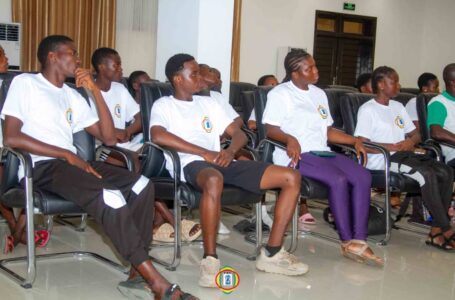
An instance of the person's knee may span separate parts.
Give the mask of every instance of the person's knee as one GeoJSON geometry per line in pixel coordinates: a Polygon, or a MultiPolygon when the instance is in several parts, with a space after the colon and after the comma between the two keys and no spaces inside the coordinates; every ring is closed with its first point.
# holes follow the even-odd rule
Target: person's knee
{"type": "Polygon", "coordinates": [[[339,176],[334,176],[332,180],[330,180],[329,185],[331,188],[332,189],[336,192],[340,190],[345,189],[348,187],[348,180],[346,176],[341,174],[337,175],[339,176]]]}
{"type": "Polygon", "coordinates": [[[286,167],[285,177],[284,175],[286,185],[293,188],[300,189],[301,181],[301,175],[298,171],[298,170],[287,168],[286,167]]]}
{"type": "Polygon", "coordinates": [[[372,180],[372,176],[370,172],[366,169],[365,168],[361,168],[361,170],[355,174],[350,174],[347,176],[355,176],[356,182],[362,186],[366,186],[371,187],[372,180]]]}
{"type": "Polygon", "coordinates": [[[203,191],[208,193],[212,195],[216,195],[221,194],[223,187],[224,181],[223,176],[219,171],[215,170],[211,170],[199,175],[198,177],[198,181],[203,191]]]}

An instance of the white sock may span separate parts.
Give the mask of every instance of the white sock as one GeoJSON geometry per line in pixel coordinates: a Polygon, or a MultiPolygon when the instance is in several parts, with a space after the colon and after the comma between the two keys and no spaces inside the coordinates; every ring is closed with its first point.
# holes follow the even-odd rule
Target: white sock
{"type": "Polygon", "coordinates": [[[272,228],[273,223],[273,219],[268,214],[266,205],[262,205],[262,221],[270,228],[272,228]]]}

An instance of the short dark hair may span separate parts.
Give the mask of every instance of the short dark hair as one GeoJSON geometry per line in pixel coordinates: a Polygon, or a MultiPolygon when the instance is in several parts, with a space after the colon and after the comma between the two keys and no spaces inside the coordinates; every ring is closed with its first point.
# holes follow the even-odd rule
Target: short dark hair
{"type": "Polygon", "coordinates": [[[422,74],[421,74],[418,79],[417,83],[420,91],[422,91],[422,88],[429,85],[429,81],[433,80],[437,80],[437,76],[435,74],[426,72],[422,74]]]}
{"type": "Polygon", "coordinates": [[[286,75],[282,82],[290,81],[291,79],[291,74],[296,71],[298,71],[300,66],[299,67],[300,62],[301,62],[311,56],[308,52],[303,49],[295,48],[294,47],[286,56],[284,62],[284,66],[286,73],[286,75]]]}
{"type": "Polygon", "coordinates": [[[380,66],[373,71],[372,76],[372,88],[374,93],[377,93],[378,89],[378,82],[391,75],[396,72],[393,68],[386,66],[380,66]]]}
{"type": "Polygon", "coordinates": [[[267,79],[272,77],[274,78],[276,77],[272,74],[268,74],[268,75],[261,76],[258,81],[257,84],[257,86],[262,86],[266,83],[265,82],[267,79]]]}
{"type": "Polygon", "coordinates": [[[130,94],[131,92],[134,98],[136,92],[135,91],[133,87],[133,85],[138,78],[143,75],[148,75],[145,71],[139,70],[135,71],[133,71],[130,75],[127,80],[128,86],[128,90],[129,88],[130,94]]]}
{"type": "Polygon", "coordinates": [[[194,57],[188,54],[181,53],[173,56],[167,61],[165,68],[165,74],[171,84],[173,85],[173,78],[177,73],[183,69],[184,65],[184,63],[195,60],[194,57]]]}
{"type": "Polygon", "coordinates": [[[91,60],[92,66],[98,74],[99,70],[98,65],[103,64],[105,59],[111,56],[118,55],[118,52],[114,49],[106,47],[103,47],[96,49],[92,55],[91,60]]]}
{"type": "Polygon", "coordinates": [[[356,81],[355,87],[360,91],[360,88],[366,84],[372,79],[372,74],[370,73],[364,73],[360,75],[359,76],[356,81]]]}
{"type": "Polygon", "coordinates": [[[67,44],[72,42],[74,41],[70,38],[66,36],[62,35],[50,35],[41,40],[40,44],[39,44],[37,52],[37,57],[43,69],[46,65],[47,59],[49,52],[53,52],[57,50],[59,46],[63,44],[67,44]]]}

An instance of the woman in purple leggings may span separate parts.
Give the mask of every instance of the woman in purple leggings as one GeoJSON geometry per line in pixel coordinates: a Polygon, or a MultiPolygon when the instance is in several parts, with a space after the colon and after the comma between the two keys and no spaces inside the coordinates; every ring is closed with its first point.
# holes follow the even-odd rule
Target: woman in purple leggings
{"type": "Polygon", "coordinates": [[[267,103],[263,117],[263,123],[266,124],[267,137],[287,144],[287,151],[276,148],[273,154],[274,163],[280,165],[299,166],[300,173],[304,176],[319,181],[327,185],[329,190],[329,203],[341,241],[341,250],[343,255],[356,261],[373,263],[382,266],[383,260],[375,255],[367,243],[368,216],[370,200],[371,178],[369,171],[345,156],[330,152],[326,142],[349,144],[354,146],[360,158],[361,154],[366,160],[366,152],[361,140],[353,137],[331,127],[333,122],[329,109],[327,97],[324,91],[313,85],[318,81],[318,70],[312,56],[303,50],[292,50],[286,57],[284,63],[286,71],[286,77],[282,83],[269,92],[267,103]]]}

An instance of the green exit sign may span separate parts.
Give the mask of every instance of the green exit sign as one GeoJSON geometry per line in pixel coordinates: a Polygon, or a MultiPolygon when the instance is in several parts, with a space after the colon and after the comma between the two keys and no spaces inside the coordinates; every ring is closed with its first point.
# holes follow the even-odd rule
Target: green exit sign
{"type": "Polygon", "coordinates": [[[355,11],[355,4],[353,3],[346,3],[346,1],[343,5],[343,9],[346,10],[355,11]]]}

